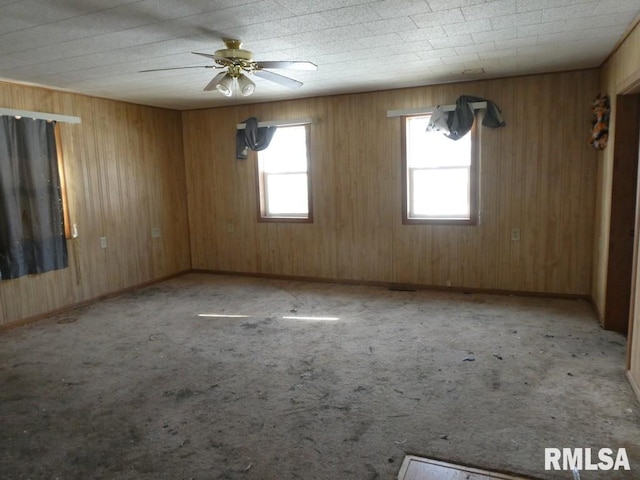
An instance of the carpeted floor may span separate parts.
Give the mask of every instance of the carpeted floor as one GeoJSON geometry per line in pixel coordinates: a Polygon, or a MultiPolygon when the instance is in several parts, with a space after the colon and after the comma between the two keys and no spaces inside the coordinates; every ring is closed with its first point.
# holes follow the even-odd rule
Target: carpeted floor
{"type": "Polygon", "coordinates": [[[402,292],[379,288],[196,274],[191,274],[0,334],[0,477],[4,479],[337,479],[395,479],[405,455],[409,454],[542,479],[572,479],[570,472],[544,472],[544,447],[626,448],[632,471],[585,472],[582,479],[637,479],[640,468],[640,407],[625,377],[625,337],[601,329],[588,302],[426,291],[402,292]]]}

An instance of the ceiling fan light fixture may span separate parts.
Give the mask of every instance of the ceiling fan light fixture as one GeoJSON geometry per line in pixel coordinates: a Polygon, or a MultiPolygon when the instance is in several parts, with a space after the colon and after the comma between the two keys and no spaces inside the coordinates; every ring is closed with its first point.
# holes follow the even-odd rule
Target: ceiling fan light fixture
{"type": "Polygon", "coordinates": [[[223,76],[221,80],[216,84],[216,88],[219,92],[228,97],[232,95],[233,91],[233,87],[234,79],[228,72],[227,74],[223,76]]]}
{"type": "Polygon", "coordinates": [[[241,74],[237,79],[240,90],[241,96],[248,96],[255,92],[255,83],[250,80],[246,75],[241,74]]]}

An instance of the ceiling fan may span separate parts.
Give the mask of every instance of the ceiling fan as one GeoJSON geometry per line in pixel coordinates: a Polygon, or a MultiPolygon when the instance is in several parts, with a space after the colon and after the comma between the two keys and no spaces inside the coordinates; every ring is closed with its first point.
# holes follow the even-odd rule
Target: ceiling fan
{"type": "Polygon", "coordinates": [[[236,87],[243,96],[251,95],[255,90],[255,84],[246,74],[253,75],[293,89],[301,87],[303,83],[295,79],[272,72],[268,69],[316,70],[317,66],[313,63],[306,61],[255,61],[252,52],[242,48],[242,43],[239,39],[222,38],[226,48],[218,50],[212,54],[195,52],[191,53],[214,60],[215,65],[204,65],[154,69],[140,71],[146,72],[195,68],[223,68],[227,71],[220,72],[204,87],[204,91],[216,90],[226,96],[231,96],[236,87]]]}

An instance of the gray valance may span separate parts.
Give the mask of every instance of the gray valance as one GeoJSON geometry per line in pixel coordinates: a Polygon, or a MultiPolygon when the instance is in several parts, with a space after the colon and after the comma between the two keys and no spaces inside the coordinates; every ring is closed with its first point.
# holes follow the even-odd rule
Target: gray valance
{"type": "Polygon", "coordinates": [[[427,130],[430,131],[438,131],[442,132],[449,138],[456,140],[460,139],[470,131],[473,125],[475,118],[475,112],[471,105],[473,103],[482,102],[486,102],[486,112],[481,125],[492,128],[504,127],[506,124],[503,118],[499,107],[493,102],[480,97],[466,95],[462,95],[457,99],[455,110],[447,112],[437,109],[431,117],[427,130]]]}
{"type": "Polygon", "coordinates": [[[266,149],[269,145],[277,128],[276,126],[264,127],[258,127],[258,121],[256,117],[251,117],[243,121],[245,128],[237,130],[236,139],[236,159],[247,159],[248,155],[248,150],[259,151],[266,149]]]}

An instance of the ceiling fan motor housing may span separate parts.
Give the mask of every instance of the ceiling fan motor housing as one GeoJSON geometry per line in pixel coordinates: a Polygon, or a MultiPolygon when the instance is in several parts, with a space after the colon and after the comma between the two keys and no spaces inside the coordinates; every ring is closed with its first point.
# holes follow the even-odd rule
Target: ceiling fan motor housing
{"type": "Polygon", "coordinates": [[[241,40],[231,39],[224,39],[224,43],[227,48],[215,51],[214,55],[216,58],[216,62],[224,66],[235,66],[245,70],[252,70],[256,68],[255,62],[253,60],[253,52],[241,48],[242,44],[241,40]]]}

